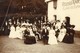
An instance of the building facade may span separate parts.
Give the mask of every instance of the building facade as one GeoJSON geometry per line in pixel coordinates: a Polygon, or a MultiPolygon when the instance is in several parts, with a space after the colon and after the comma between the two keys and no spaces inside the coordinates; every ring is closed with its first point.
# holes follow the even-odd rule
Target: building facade
{"type": "Polygon", "coordinates": [[[80,32],[80,23],[79,25],[80,19],[80,0],[57,0],[57,2],[54,1],[56,0],[46,0],[44,1],[48,3],[48,19],[51,19],[50,22],[53,18],[54,20],[54,15],[56,15],[58,17],[56,18],[62,21],[66,19],[64,18],[68,16],[69,18],[70,16],[70,24],[76,25],[75,26],[75,30],[79,30],[80,32]],[[55,4],[51,4],[53,3],[56,3],[56,9],[54,8],[55,4]],[[52,7],[53,7],[53,8],[52,9],[52,7]],[[52,16],[53,16],[53,17],[52,18],[52,16]]]}

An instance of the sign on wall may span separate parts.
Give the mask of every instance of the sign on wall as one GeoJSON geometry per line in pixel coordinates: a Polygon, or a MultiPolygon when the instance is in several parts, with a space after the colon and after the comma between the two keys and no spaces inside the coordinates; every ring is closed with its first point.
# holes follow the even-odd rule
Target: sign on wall
{"type": "Polygon", "coordinates": [[[63,9],[73,9],[71,8],[75,9],[73,8],[79,8],[80,6],[80,0],[66,0],[62,2],[63,9]]]}

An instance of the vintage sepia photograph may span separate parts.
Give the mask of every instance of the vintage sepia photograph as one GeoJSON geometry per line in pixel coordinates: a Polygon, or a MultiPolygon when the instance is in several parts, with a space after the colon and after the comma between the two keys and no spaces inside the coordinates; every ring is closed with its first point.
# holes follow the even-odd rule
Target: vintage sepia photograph
{"type": "Polygon", "coordinates": [[[80,23],[79,25],[80,21],[80,0],[0,0],[0,53],[79,53],[80,51],[80,23]]]}

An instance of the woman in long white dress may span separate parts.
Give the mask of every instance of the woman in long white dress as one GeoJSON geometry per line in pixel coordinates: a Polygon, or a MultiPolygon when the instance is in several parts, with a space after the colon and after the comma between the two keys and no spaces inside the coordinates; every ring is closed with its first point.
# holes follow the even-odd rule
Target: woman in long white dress
{"type": "Polygon", "coordinates": [[[66,28],[65,30],[64,26],[61,26],[60,32],[58,37],[58,41],[61,42],[62,42],[66,34],[66,28]]]}
{"type": "Polygon", "coordinates": [[[58,44],[55,34],[55,31],[52,26],[51,29],[49,31],[49,37],[48,44],[53,45],[54,44],[58,44]]]}
{"type": "Polygon", "coordinates": [[[15,29],[14,25],[11,25],[10,30],[9,38],[16,38],[15,33],[15,29]]]}
{"type": "Polygon", "coordinates": [[[19,34],[18,37],[19,39],[23,39],[24,33],[24,32],[26,29],[26,27],[24,26],[22,26],[19,31],[20,32],[20,36],[19,34]]]}
{"type": "Polygon", "coordinates": [[[19,24],[16,28],[16,35],[17,39],[21,34],[20,33],[20,27],[19,24]]]}

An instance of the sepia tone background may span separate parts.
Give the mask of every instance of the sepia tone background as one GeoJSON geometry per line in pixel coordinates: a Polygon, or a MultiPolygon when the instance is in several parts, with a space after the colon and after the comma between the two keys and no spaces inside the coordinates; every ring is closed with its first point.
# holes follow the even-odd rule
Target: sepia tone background
{"type": "MultiPolygon", "coordinates": [[[[38,42],[37,43],[32,45],[28,45],[24,44],[24,41],[23,40],[15,39],[9,39],[8,36],[2,35],[0,35],[0,53],[79,53],[80,51],[80,33],[79,29],[80,31],[79,19],[80,21],[79,16],[80,16],[78,12],[80,12],[80,8],[75,9],[77,8],[74,9],[73,8],[71,13],[70,10],[71,12],[71,9],[68,11],[67,9],[65,12],[66,13],[65,16],[67,16],[68,15],[69,17],[68,13],[66,12],[69,12],[71,17],[74,17],[74,21],[73,22],[73,18],[71,19],[72,25],[73,23],[76,27],[77,26],[78,29],[74,31],[76,31],[75,36],[75,43],[74,44],[70,44],[60,43],[57,45],[43,45],[42,41],[38,42]],[[72,16],[73,15],[75,16],[72,16]]],[[[20,17],[29,17],[42,16],[47,15],[48,11],[48,4],[44,1],[46,0],[0,0],[0,27],[1,27],[5,17],[13,17],[11,16],[20,17]]],[[[59,15],[58,17],[60,17],[60,16],[61,15],[63,15],[63,16],[61,16],[62,17],[64,17],[64,12],[63,14],[63,12],[64,10],[61,11],[61,7],[59,7],[59,12],[61,13],[57,15],[59,15]]],[[[56,10],[56,5],[54,7],[56,10]]],[[[59,5],[61,4],[60,2],[59,5]]],[[[53,0],[55,1],[57,0],[53,0]]],[[[51,5],[50,6],[51,8],[51,5]]]]}

